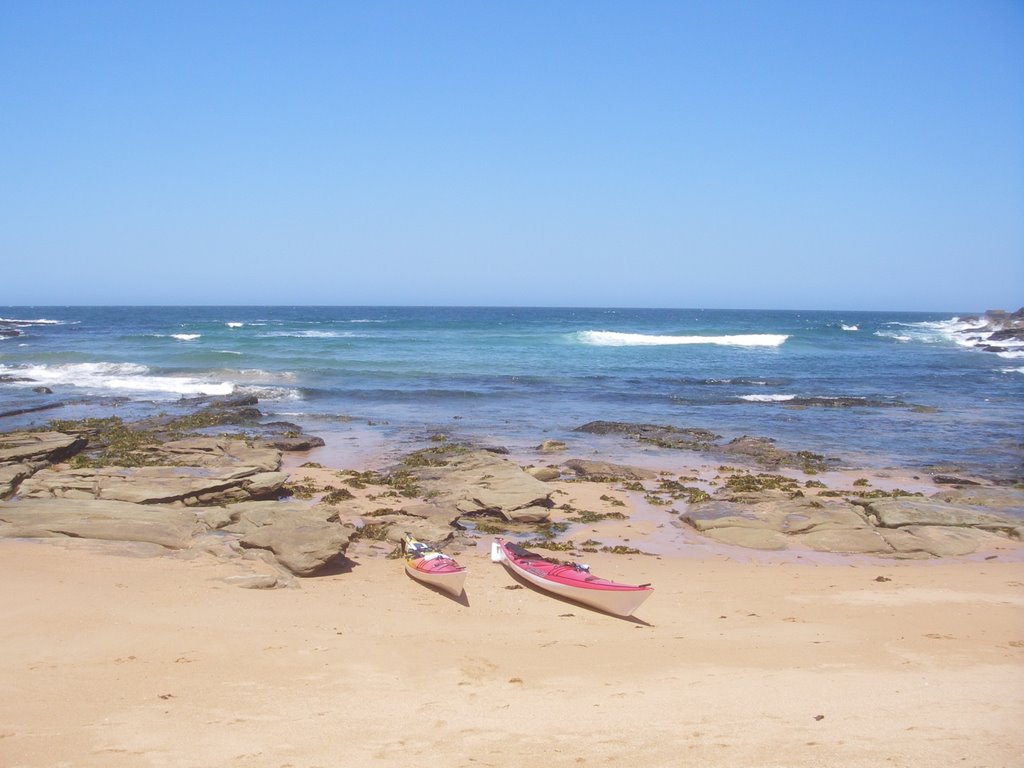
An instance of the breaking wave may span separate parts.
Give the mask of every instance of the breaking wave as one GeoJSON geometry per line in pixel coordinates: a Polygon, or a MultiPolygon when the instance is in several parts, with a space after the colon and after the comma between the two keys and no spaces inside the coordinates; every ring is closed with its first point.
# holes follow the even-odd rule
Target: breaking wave
{"type": "Polygon", "coordinates": [[[583,331],[576,334],[577,339],[582,343],[595,346],[653,346],[676,345],[709,345],[751,347],[778,347],[785,343],[789,336],[781,334],[749,334],[714,336],[702,336],[698,335],[686,336],[656,335],[602,331],[583,331]]]}
{"type": "Polygon", "coordinates": [[[147,366],[128,363],[107,363],[103,362],[50,365],[32,365],[21,367],[0,366],[0,373],[16,377],[19,383],[27,385],[43,384],[52,387],[73,387],[90,391],[142,393],[153,395],[227,395],[234,391],[236,385],[228,381],[214,381],[191,377],[153,375],[147,366]]]}

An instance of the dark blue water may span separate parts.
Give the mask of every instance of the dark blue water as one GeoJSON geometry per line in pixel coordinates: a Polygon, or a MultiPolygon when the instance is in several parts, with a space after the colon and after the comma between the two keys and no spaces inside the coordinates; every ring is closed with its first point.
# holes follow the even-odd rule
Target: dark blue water
{"type": "Polygon", "coordinates": [[[963,324],[953,314],[676,310],[332,307],[6,307],[0,311],[0,367],[0,413],[62,402],[62,408],[0,418],[0,430],[43,424],[49,419],[118,413],[127,418],[172,409],[182,396],[253,391],[268,418],[288,418],[316,434],[370,421],[399,440],[442,429],[457,435],[524,447],[547,438],[580,440],[571,429],[596,419],[704,427],[727,437],[749,434],[774,437],[782,446],[840,457],[851,464],[950,465],[1007,476],[1019,473],[1024,428],[1024,352],[988,353],[964,345],[963,324]],[[848,407],[832,407],[840,397],[848,407]],[[53,394],[34,392],[43,385],[53,394]]]}

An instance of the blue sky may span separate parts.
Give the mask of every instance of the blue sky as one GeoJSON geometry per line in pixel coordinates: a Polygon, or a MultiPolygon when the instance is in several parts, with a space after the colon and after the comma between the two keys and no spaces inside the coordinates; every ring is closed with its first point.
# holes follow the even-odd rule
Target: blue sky
{"type": "Polygon", "coordinates": [[[401,304],[971,310],[1024,305],[1024,4],[1017,0],[800,2],[63,2],[10,0],[0,11],[0,304],[401,304]]]}

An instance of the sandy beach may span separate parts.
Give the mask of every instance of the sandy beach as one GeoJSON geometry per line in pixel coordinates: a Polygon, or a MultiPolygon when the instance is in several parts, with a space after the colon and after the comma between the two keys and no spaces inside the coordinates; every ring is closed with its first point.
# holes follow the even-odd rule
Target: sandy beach
{"type": "Polygon", "coordinates": [[[465,601],[452,600],[406,577],[399,561],[385,559],[371,549],[351,552],[352,570],[301,581],[300,589],[243,590],[224,583],[234,566],[205,556],[132,557],[119,544],[67,539],[47,542],[0,540],[4,593],[0,763],[11,768],[51,766],[254,766],[419,765],[436,760],[451,766],[589,765],[814,766],[1010,766],[1024,764],[1024,564],[991,560],[920,563],[851,558],[831,564],[790,557],[747,563],[721,555],[680,558],[594,554],[592,570],[614,578],[653,582],[657,591],[632,620],[609,617],[522,587],[480,550],[459,555],[471,571],[465,601]]]}

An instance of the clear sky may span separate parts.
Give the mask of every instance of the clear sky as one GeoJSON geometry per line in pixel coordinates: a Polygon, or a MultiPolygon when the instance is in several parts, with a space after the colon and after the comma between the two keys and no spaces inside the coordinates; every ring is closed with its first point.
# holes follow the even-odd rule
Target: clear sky
{"type": "Polygon", "coordinates": [[[853,309],[971,311],[1024,305],[1024,3],[1019,0],[872,0],[607,2],[584,0],[425,2],[89,1],[5,0],[0,12],[0,304],[403,304],[853,309]]]}

